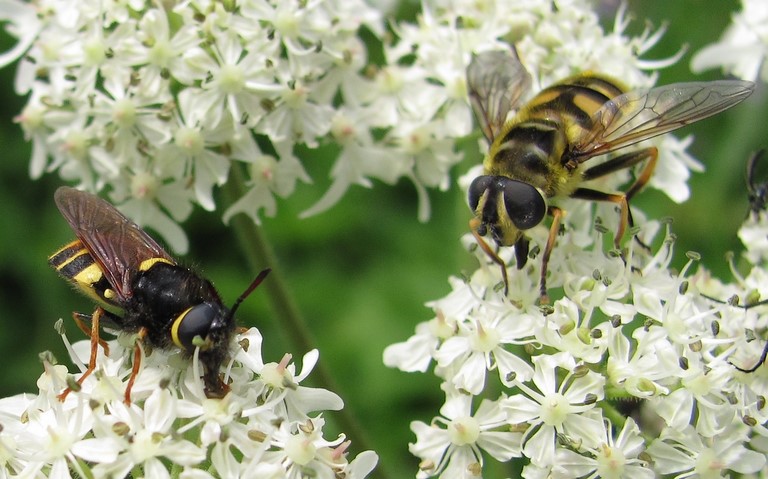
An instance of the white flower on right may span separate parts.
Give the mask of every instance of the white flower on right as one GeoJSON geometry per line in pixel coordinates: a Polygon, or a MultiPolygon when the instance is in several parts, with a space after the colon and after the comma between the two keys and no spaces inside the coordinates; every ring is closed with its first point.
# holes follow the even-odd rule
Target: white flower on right
{"type": "Polygon", "coordinates": [[[691,62],[691,67],[694,72],[698,72],[718,67],[739,78],[752,81],[761,78],[764,82],[768,82],[768,64],[765,60],[768,56],[768,3],[762,0],[741,0],[742,10],[732,15],[731,23],[724,33],[720,41],[707,46],[695,54],[691,62]]]}
{"type": "Polygon", "coordinates": [[[738,424],[724,430],[714,437],[705,439],[698,435],[691,425],[683,429],[665,428],[660,437],[649,446],[648,453],[654,458],[654,468],[658,474],[676,474],[676,477],[695,477],[710,478],[727,477],[728,471],[744,474],[754,474],[766,466],[766,458],[764,454],[746,448],[743,443],[747,438],[747,428],[738,424]]]}

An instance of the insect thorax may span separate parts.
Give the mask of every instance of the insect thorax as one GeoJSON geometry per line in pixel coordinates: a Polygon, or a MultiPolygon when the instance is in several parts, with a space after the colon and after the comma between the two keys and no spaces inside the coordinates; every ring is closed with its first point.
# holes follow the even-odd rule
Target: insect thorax
{"type": "Polygon", "coordinates": [[[174,321],[190,307],[206,302],[221,305],[218,295],[210,282],[181,266],[160,262],[152,265],[148,270],[137,273],[132,289],[133,295],[125,318],[126,328],[137,329],[145,326],[150,334],[149,340],[156,347],[167,348],[173,345],[169,331],[174,321]]]}

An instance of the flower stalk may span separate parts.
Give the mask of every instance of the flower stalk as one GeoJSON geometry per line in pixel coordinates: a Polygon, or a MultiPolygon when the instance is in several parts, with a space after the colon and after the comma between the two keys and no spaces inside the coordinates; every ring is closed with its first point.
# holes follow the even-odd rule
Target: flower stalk
{"type": "MultiPolygon", "coordinates": [[[[317,347],[311,332],[289,288],[279,260],[260,225],[251,221],[242,214],[231,218],[231,226],[243,255],[252,271],[259,271],[266,267],[271,268],[270,280],[264,284],[275,318],[279,318],[280,323],[297,351],[309,351],[317,347]]],[[[356,446],[365,450],[371,449],[365,433],[359,425],[353,410],[345,407],[335,417],[342,430],[346,431],[347,436],[356,446]]],[[[243,194],[245,187],[243,177],[239,167],[231,169],[231,177],[223,187],[224,203],[229,205],[243,194]]],[[[321,361],[315,368],[315,383],[330,390],[338,392],[339,388],[331,373],[321,361]]],[[[378,477],[385,477],[380,467],[377,473],[378,477]]]]}

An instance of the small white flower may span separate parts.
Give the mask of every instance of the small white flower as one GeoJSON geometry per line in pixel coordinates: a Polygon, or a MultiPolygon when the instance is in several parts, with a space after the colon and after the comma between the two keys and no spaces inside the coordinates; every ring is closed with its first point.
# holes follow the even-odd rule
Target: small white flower
{"type": "Polygon", "coordinates": [[[410,452],[421,459],[420,470],[416,477],[423,478],[437,475],[441,478],[465,477],[466,472],[482,466],[483,460],[482,451],[500,461],[507,461],[520,455],[520,433],[505,431],[497,429],[504,424],[505,416],[497,401],[482,400],[477,408],[473,408],[473,396],[459,393],[447,387],[447,399],[440,411],[443,416],[434,418],[431,425],[417,421],[411,422],[411,428],[417,436],[417,441],[409,446],[410,452]]]}
{"type": "Polygon", "coordinates": [[[615,433],[611,424],[606,421],[603,440],[597,446],[578,451],[562,448],[558,448],[554,467],[552,471],[552,478],[587,478],[617,479],[626,478],[651,479],[655,477],[654,472],[646,461],[639,457],[644,449],[644,441],[640,434],[640,429],[632,418],[627,418],[625,423],[621,430],[615,433]]]}
{"type": "Polygon", "coordinates": [[[527,423],[528,427],[523,439],[523,454],[536,463],[544,466],[554,464],[555,456],[556,434],[560,434],[577,443],[583,442],[588,447],[594,447],[603,430],[600,414],[595,414],[595,403],[603,398],[604,377],[582,367],[577,370],[574,360],[564,352],[550,356],[546,355],[534,357],[535,370],[532,380],[534,389],[523,383],[517,383],[522,393],[511,396],[502,401],[502,408],[507,414],[508,421],[513,424],[527,423]],[[566,372],[565,378],[559,381],[557,375],[558,368],[566,372]]]}
{"type": "Polygon", "coordinates": [[[659,394],[666,394],[669,390],[659,382],[675,375],[679,368],[678,357],[672,346],[666,339],[666,331],[662,328],[651,328],[648,332],[639,327],[631,334],[635,339],[634,345],[630,343],[625,331],[617,331],[614,335],[608,350],[607,377],[609,382],[617,386],[623,387],[628,393],[636,397],[645,398],[659,394]]]}
{"type": "Polygon", "coordinates": [[[31,4],[16,0],[3,0],[0,6],[0,22],[11,22],[4,26],[7,32],[18,39],[18,43],[10,50],[0,55],[0,67],[3,67],[16,60],[32,45],[43,25],[37,15],[35,7],[31,4]]]}
{"type": "Polygon", "coordinates": [[[649,446],[648,451],[654,461],[653,467],[656,472],[662,474],[674,474],[678,478],[693,476],[710,478],[727,477],[729,471],[742,474],[754,474],[766,465],[765,455],[745,448],[743,443],[746,435],[744,426],[735,425],[713,438],[701,438],[690,425],[683,429],[665,428],[660,437],[649,446]]]}
{"type": "Polygon", "coordinates": [[[521,315],[514,318],[503,314],[492,313],[469,317],[466,322],[459,323],[459,330],[457,334],[445,340],[433,354],[439,367],[452,370],[451,383],[459,390],[466,391],[473,395],[478,395],[484,389],[486,373],[497,368],[500,379],[505,385],[510,385],[514,382],[510,378],[521,381],[527,381],[533,374],[533,368],[522,359],[506,349],[515,344],[519,345],[531,342],[529,332],[532,328],[532,319],[521,315]]]}
{"type": "Polygon", "coordinates": [[[456,320],[446,318],[438,309],[436,317],[430,321],[419,323],[416,327],[416,333],[405,342],[390,345],[384,351],[383,356],[384,364],[390,367],[396,367],[405,372],[426,372],[441,342],[456,334],[456,320]]]}

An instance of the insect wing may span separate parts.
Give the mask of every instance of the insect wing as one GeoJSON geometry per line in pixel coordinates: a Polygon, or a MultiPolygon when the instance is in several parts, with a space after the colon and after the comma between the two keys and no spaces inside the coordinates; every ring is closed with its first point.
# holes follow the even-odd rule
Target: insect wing
{"type": "Polygon", "coordinates": [[[77,237],[83,244],[99,265],[105,276],[121,300],[131,297],[131,281],[138,272],[142,262],[154,258],[160,258],[173,264],[177,263],[151,237],[109,203],[94,195],[67,187],[60,187],[55,194],[55,202],[77,237]]]}
{"type": "Polygon", "coordinates": [[[484,52],[474,55],[470,64],[467,69],[467,82],[471,106],[483,132],[490,144],[501,130],[509,113],[517,107],[524,92],[528,90],[531,80],[530,76],[520,61],[516,51],[513,47],[509,52],[500,50],[484,52]]]}
{"type": "Polygon", "coordinates": [[[754,89],[754,83],[740,80],[722,80],[710,82],[677,83],[644,90],[635,90],[621,95],[605,103],[591,118],[593,127],[585,130],[582,136],[573,141],[572,158],[579,162],[619,149],[652,137],[677,129],[725,110],[739,103],[748,97],[754,89]]]}

